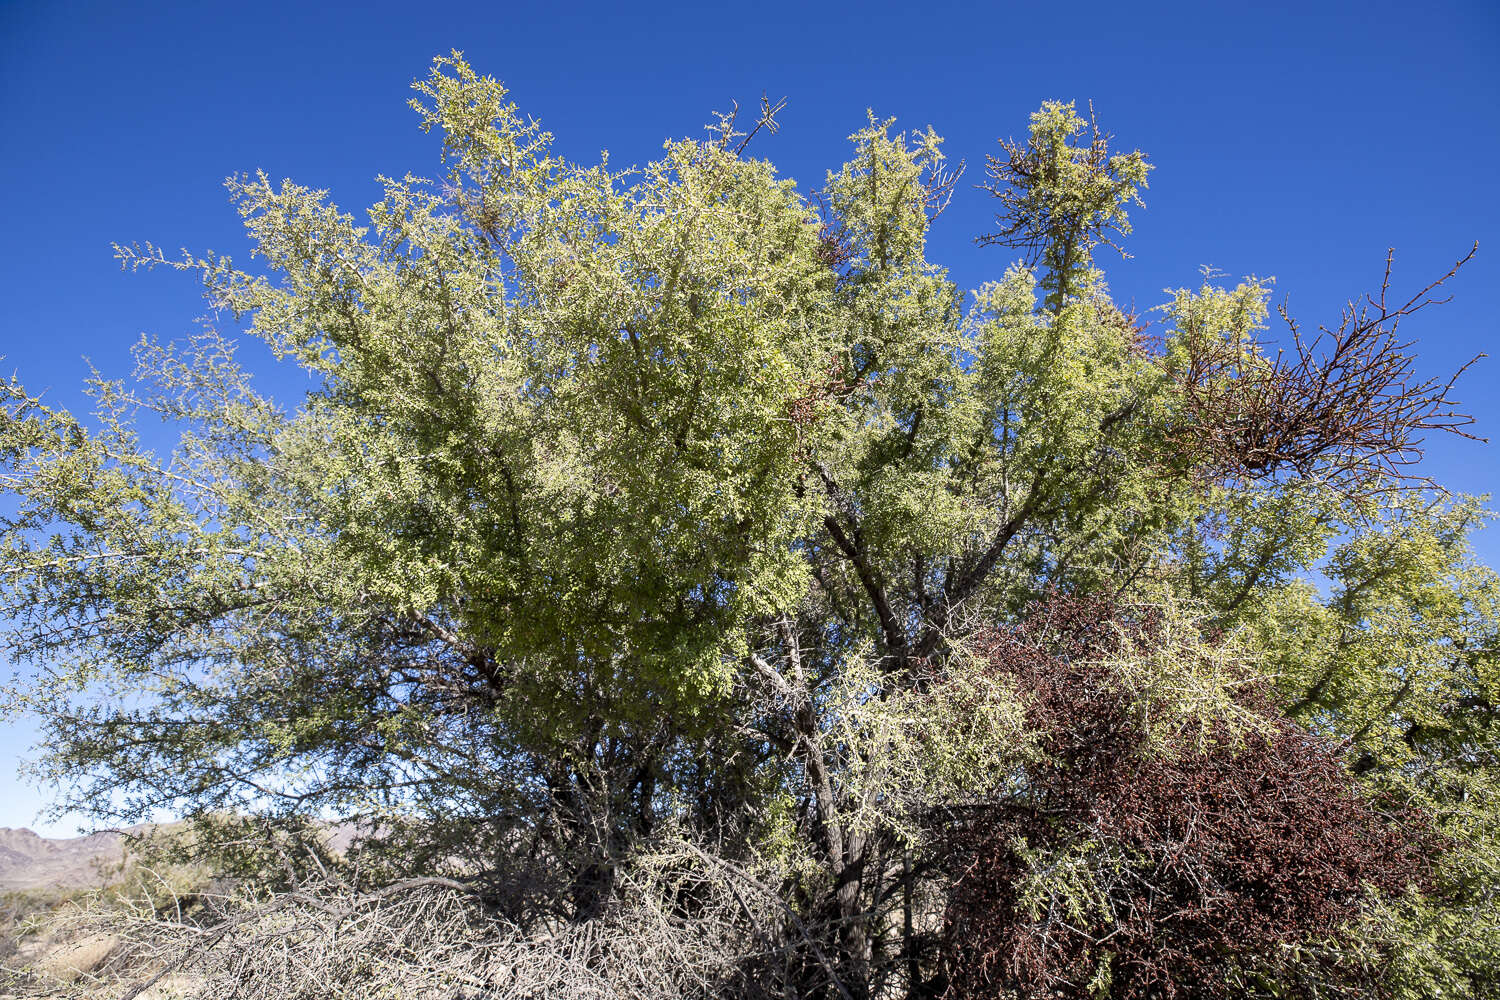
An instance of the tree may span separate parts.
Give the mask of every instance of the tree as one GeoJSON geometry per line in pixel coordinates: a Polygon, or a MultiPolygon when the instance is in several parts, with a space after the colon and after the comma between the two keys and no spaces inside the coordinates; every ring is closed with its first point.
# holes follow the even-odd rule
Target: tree
{"type": "MultiPolygon", "coordinates": [[[[935,852],[950,805],[994,794],[996,763],[1030,744],[1022,701],[970,672],[974,644],[1050,592],[1196,601],[1208,629],[1256,635],[1262,668],[1328,650],[1327,627],[1379,635],[1353,605],[1322,607],[1300,583],[1342,531],[1368,546],[1409,510],[1409,465],[1424,429],[1463,431],[1445,382],[1411,382],[1412,357],[1393,327],[1429,299],[1388,307],[1383,295],[1321,343],[1295,336],[1290,355],[1268,352],[1264,282],[1176,293],[1157,342],[1110,300],[1094,253],[1122,236],[1150,168],[1063,104],[1049,102],[991,165],[1001,210],[993,240],[1028,252],[969,302],[925,254],[927,230],[956,178],[933,131],[902,133],[873,116],[814,198],[751,157],[731,115],[637,171],[571,164],[551,152],[551,137],[455,53],[415,85],[422,128],[442,132],[442,179],[390,178],[363,226],[316,191],[254,175],[228,182],[264,268],[252,273],[217,255],[171,259],[152,246],[118,248],[126,267],[168,267],[200,276],[210,303],[313,377],[316,388],[293,410],[257,395],[227,336],[210,329],[182,345],[142,342],[134,387],[98,376],[92,426],[9,384],[0,440],[12,510],[1,526],[8,652],[30,668],[10,702],[45,719],[44,767],[74,788],[69,804],[117,820],[164,806],[197,820],[201,850],[245,844],[245,826],[294,832],[333,814],[366,821],[363,872],[457,873],[522,926],[591,919],[612,907],[643,844],[680,834],[779,896],[784,922],[773,931],[795,990],[858,996],[934,989],[936,916],[946,889],[935,852]],[[162,458],[142,448],[133,420],[144,409],[182,428],[179,448],[162,458]]],[[[1429,651],[1456,686],[1434,709],[1458,736],[1412,731],[1424,747],[1488,739],[1493,689],[1493,644],[1444,660],[1439,649],[1494,623],[1477,568],[1430,583],[1456,613],[1429,651]]],[[[1329,652],[1326,718],[1288,694],[1291,717],[1365,744],[1405,710],[1369,702],[1379,678],[1403,677],[1401,654],[1374,640],[1358,665],[1329,652]]],[[[1493,775],[1489,757],[1433,750],[1426,790],[1438,812],[1456,800],[1449,773],[1493,775]]],[[[1495,884],[1472,852],[1451,860],[1478,900],[1495,884]]],[[[1366,779],[1407,772],[1377,752],[1366,779]]]]}

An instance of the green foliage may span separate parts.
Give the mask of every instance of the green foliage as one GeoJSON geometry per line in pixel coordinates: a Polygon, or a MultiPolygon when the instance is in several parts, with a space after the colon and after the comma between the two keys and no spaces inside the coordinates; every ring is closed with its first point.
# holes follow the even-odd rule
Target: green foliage
{"type": "MultiPolygon", "coordinates": [[[[250,822],[298,833],[316,816],[362,817],[389,873],[460,862],[505,884],[547,873],[554,910],[589,915],[636,842],[666,820],[710,834],[728,854],[782,856],[800,913],[830,915],[840,971],[858,980],[900,924],[892,910],[941,808],[991,792],[1031,745],[1016,703],[963,671],[968,641],[1054,589],[1194,607],[1180,634],[1128,674],[1152,704],[1223,705],[1229,660],[1273,673],[1294,718],[1354,742],[1357,772],[1430,808],[1453,840],[1452,891],[1412,905],[1412,970],[1453,962],[1454,912],[1485,913],[1495,882],[1496,579],[1464,547],[1480,506],[1374,490],[1355,508],[1315,463],[1229,471],[1192,444],[1205,428],[1191,401],[1268,375],[1265,282],[1172,292],[1157,348],[1111,300],[1093,251],[1124,237],[1150,168],[1060,102],[1042,105],[1026,139],[991,161],[1001,220],[990,242],[1022,248],[1025,257],[968,297],[926,255],[929,229],[953,181],[938,135],[871,116],[819,193],[805,192],[744,151],[730,118],[636,169],[571,163],[552,151],[552,137],[455,53],[414,86],[421,129],[441,134],[440,179],[382,178],[383,197],[358,221],[321,192],[256,174],[227,182],[253,245],[253,271],[217,254],[169,258],[152,245],[117,249],[123,265],[195,274],[210,302],[311,377],[314,388],[290,409],[262,397],[234,359],[234,339],[210,328],[178,345],[142,340],[133,383],[94,377],[89,421],[48,406],[13,379],[0,409],[4,644],[19,669],[5,703],[46,723],[41,771],[72,789],[65,805],[114,821],[166,808],[199,818],[196,846],[231,862],[250,822]],[[168,455],[143,446],[140,416],[160,417],[181,434],[168,455]],[[1186,675],[1181,650],[1223,649],[1225,674],[1186,675]],[[1239,629],[1232,643],[1204,643],[1204,633],[1239,629]]],[[[1168,714],[1158,727],[1163,753],[1194,738],[1168,714]]]]}
{"type": "Polygon", "coordinates": [[[1495,918],[1500,871],[1500,784],[1500,716],[1500,577],[1474,560],[1467,535],[1490,516],[1470,497],[1444,502],[1417,499],[1393,505],[1384,519],[1351,534],[1329,553],[1326,572],[1331,591],[1322,599],[1307,586],[1287,586],[1267,596],[1260,628],[1293,717],[1353,743],[1353,768],[1386,794],[1424,808],[1451,842],[1434,894],[1388,913],[1375,936],[1401,955],[1394,972],[1401,996],[1480,995],[1494,986],[1500,951],[1500,922],[1495,918]]]}
{"type": "Polygon", "coordinates": [[[1100,131],[1096,122],[1079,116],[1073,103],[1047,101],[1032,115],[1028,144],[1004,143],[1005,157],[989,157],[990,174],[997,184],[991,189],[1002,202],[998,219],[1006,225],[984,241],[1026,249],[1031,260],[1040,260],[1047,272],[1048,307],[1058,309],[1090,279],[1093,249],[1102,243],[1120,250],[1110,233],[1123,237],[1131,232],[1126,205],[1143,205],[1139,195],[1151,167],[1140,150],[1128,154],[1110,153],[1107,135],[1100,131]]]}

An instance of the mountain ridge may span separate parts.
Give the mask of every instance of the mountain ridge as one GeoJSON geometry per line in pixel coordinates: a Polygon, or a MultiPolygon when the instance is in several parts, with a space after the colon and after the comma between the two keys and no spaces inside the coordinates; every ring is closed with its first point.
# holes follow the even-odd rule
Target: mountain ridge
{"type": "Polygon", "coordinates": [[[125,836],[143,833],[152,828],[152,824],[143,824],[121,830],[103,830],[69,838],[48,838],[28,828],[0,827],[0,891],[17,891],[50,888],[91,888],[103,885],[107,880],[105,869],[123,860],[125,836]]]}

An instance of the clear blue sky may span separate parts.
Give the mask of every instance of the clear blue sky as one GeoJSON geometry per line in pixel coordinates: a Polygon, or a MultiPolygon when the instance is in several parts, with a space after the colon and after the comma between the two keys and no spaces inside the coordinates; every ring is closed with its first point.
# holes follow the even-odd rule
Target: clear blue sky
{"type": "MultiPolygon", "coordinates": [[[[653,157],[664,138],[697,134],[712,110],[787,95],[782,132],[754,146],[807,188],[818,184],[870,107],[908,126],[934,125],[975,182],[997,137],[1024,133],[1027,114],[1046,98],[1091,100],[1119,143],[1146,149],[1157,166],[1130,244],[1135,259],[1108,265],[1116,297],[1149,308],[1207,264],[1233,275],[1269,275],[1309,327],[1378,281],[1386,247],[1397,247],[1397,290],[1440,273],[1477,238],[1481,254],[1452,285],[1455,302],[1412,323],[1425,373],[1447,373],[1477,351],[1496,351],[1495,299],[1500,262],[1500,4],[1489,2],[1111,3],[612,4],[432,3],[82,3],[0,0],[0,290],[0,352],[32,390],[49,387],[52,401],[80,410],[85,355],[106,374],[128,375],[130,346],[143,330],[168,337],[190,333],[202,308],[191,280],[166,274],[124,276],[111,258],[110,241],[142,240],[245,256],[246,245],[219,182],[228,173],[255,169],[331,190],[336,201],[356,213],[376,197],[375,174],[433,173],[437,141],[417,132],[406,89],[436,54],[460,47],[476,67],[507,82],[517,102],[554,132],[564,155],[585,160],[607,147],[616,165],[653,157]]],[[[1428,471],[1456,490],[1500,493],[1500,358],[1480,362],[1459,388],[1492,445],[1431,441],[1428,471]]],[[[965,186],[936,228],[931,255],[968,288],[1003,271],[1006,253],[972,246],[990,216],[985,196],[965,186]]],[[[22,724],[0,735],[0,825],[32,825],[45,795],[14,780],[12,764],[34,735],[22,724]]],[[[1490,563],[1500,562],[1500,526],[1480,543],[1490,563]]],[[[272,372],[265,382],[292,392],[294,380],[272,372]]],[[[266,354],[247,348],[241,355],[261,367],[266,354]]]]}

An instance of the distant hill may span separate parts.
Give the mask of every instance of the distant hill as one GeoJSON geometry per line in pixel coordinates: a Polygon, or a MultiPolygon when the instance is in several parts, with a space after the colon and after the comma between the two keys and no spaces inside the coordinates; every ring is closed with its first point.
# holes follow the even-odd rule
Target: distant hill
{"type": "MultiPolygon", "coordinates": [[[[102,885],[105,881],[100,869],[120,862],[123,856],[123,834],[117,831],[100,832],[73,838],[45,838],[28,829],[0,828],[0,890],[56,888],[86,888],[102,885]]],[[[146,826],[130,828],[129,833],[145,831],[146,826]]]]}
{"type": "MultiPolygon", "coordinates": [[[[96,888],[108,881],[102,870],[118,864],[123,860],[125,835],[138,835],[152,830],[157,824],[141,824],[124,829],[100,832],[73,838],[45,838],[31,830],[0,827],[0,892],[18,890],[96,888]]],[[[357,828],[352,822],[319,824],[327,838],[327,846],[335,853],[345,852],[357,836],[357,828]]],[[[166,828],[177,827],[177,823],[167,823],[166,828]]]]}

